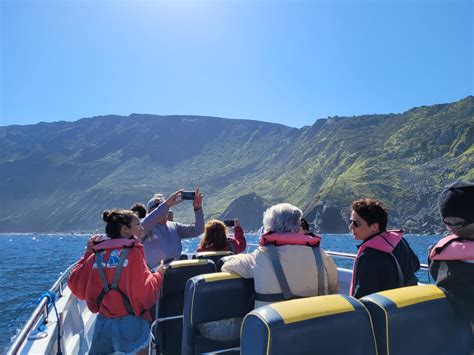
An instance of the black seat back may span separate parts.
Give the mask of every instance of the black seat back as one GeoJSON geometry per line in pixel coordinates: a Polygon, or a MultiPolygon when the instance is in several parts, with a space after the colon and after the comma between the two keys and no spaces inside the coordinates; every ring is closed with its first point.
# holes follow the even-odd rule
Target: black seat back
{"type": "Polygon", "coordinates": [[[427,355],[431,354],[444,355],[456,354],[463,355],[471,354],[470,350],[471,344],[471,328],[469,322],[461,318],[454,312],[443,291],[434,285],[421,285],[394,289],[365,296],[361,300],[367,308],[371,315],[376,336],[379,355],[393,355],[412,354],[427,355]]]}
{"type": "Polygon", "coordinates": [[[193,260],[194,258],[199,259],[208,259],[212,260],[215,264],[216,265],[216,269],[218,272],[221,271],[222,263],[218,263],[222,258],[227,256],[234,255],[234,253],[230,251],[209,251],[207,252],[200,252],[193,255],[193,260]]]}
{"type": "Polygon", "coordinates": [[[254,279],[244,279],[235,274],[221,272],[193,277],[187,282],[185,293],[185,302],[183,314],[183,328],[182,355],[191,355],[238,347],[240,346],[240,324],[244,316],[254,308],[254,279]],[[221,321],[218,325],[208,323],[225,320],[224,326],[233,327],[237,334],[235,338],[227,335],[228,339],[223,339],[223,333],[229,333],[228,329],[224,329],[221,321]],[[217,332],[213,332],[213,336],[208,336],[202,332],[202,327],[211,325],[213,331],[217,325],[217,332]]]}
{"type": "MultiPolygon", "coordinates": [[[[203,259],[197,259],[193,260],[185,260],[173,261],[164,275],[164,279],[162,288],[160,292],[160,297],[157,303],[155,313],[159,319],[176,316],[180,316],[183,314],[184,294],[184,290],[188,279],[198,275],[215,272],[215,265],[211,260],[203,259]]],[[[182,319],[171,320],[160,322],[154,330],[154,334],[158,345],[157,352],[165,354],[181,354],[182,319]]]]}
{"type": "Polygon", "coordinates": [[[337,355],[343,354],[360,355],[376,355],[376,344],[369,313],[360,301],[352,297],[343,295],[330,295],[305,298],[275,303],[255,309],[246,316],[243,323],[241,333],[241,355],[259,355],[314,354],[337,355]]]}

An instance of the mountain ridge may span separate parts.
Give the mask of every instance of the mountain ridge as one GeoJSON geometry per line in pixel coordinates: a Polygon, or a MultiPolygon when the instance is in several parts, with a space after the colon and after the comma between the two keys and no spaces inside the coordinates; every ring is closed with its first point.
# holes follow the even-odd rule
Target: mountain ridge
{"type": "MultiPolygon", "coordinates": [[[[181,187],[189,189],[199,185],[205,194],[204,211],[207,218],[220,218],[233,201],[250,194],[255,197],[247,199],[252,216],[236,216],[249,223],[246,227],[255,230],[255,206],[251,206],[253,200],[275,203],[286,201],[297,205],[310,217],[320,231],[342,230],[341,224],[347,222],[348,209],[352,200],[366,195],[382,199],[390,209],[391,225],[405,228],[410,232],[434,233],[443,230],[436,209],[436,199],[444,184],[459,178],[474,180],[474,96],[469,96],[457,102],[412,108],[400,114],[380,114],[319,119],[311,126],[296,128],[261,121],[190,115],[171,115],[132,114],[127,116],[109,115],[86,118],[71,122],[39,123],[35,125],[0,127],[0,222],[0,232],[60,232],[101,230],[100,210],[116,207],[125,208],[138,201],[146,202],[154,192],[170,193],[181,187]],[[335,221],[331,224],[324,217],[335,221]]],[[[192,215],[191,207],[184,204],[176,207],[178,220],[189,221],[192,215]]]]}

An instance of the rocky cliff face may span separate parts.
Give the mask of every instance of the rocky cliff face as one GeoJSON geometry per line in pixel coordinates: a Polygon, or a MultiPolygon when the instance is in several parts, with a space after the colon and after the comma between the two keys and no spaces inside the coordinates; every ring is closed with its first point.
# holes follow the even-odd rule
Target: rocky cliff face
{"type": "Polygon", "coordinates": [[[254,193],[251,193],[238,198],[231,203],[220,217],[222,220],[229,219],[239,218],[241,224],[245,231],[257,231],[261,226],[263,213],[270,205],[270,203],[264,201],[264,199],[254,193]]]}
{"type": "MultiPolygon", "coordinates": [[[[318,120],[313,126],[297,129],[264,122],[193,116],[156,116],[152,115],[106,116],[83,119],[75,122],[40,123],[35,125],[0,127],[0,232],[60,232],[102,230],[100,212],[107,208],[128,208],[134,202],[146,202],[154,192],[170,193],[179,188],[189,189],[199,185],[205,194],[204,209],[207,218],[240,218],[249,230],[260,225],[263,210],[267,204],[290,202],[300,207],[321,232],[347,232],[348,207],[353,199],[365,196],[382,199],[390,209],[390,226],[418,233],[439,231],[443,229],[436,211],[436,200],[444,184],[457,179],[474,180],[474,97],[468,97],[455,103],[415,108],[402,114],[337,117],[318,120]]],[[[177,220],[192,220],[192,207],[184,202],[175,208],[177,220]]]]}

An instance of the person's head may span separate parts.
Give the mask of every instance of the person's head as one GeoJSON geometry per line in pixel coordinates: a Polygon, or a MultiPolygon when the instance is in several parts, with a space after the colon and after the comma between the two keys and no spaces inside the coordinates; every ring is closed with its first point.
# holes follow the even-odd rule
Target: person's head
{"type": "Polygon", "coordinates": [[[108,237],[112,239],[128,238],[132,236],[132,235],[140,238],[142,230],[138,217],[133,211],[129,210],[113,209],[115,210],[105,210],[102,214],[103,221],[106,222],[106,226],[105,230],[108,237]]]}
{"type": "MultiPolygon", "coordinates": [[[[156,194],[148,201],[147,205],[148,213],[149,213],[156,209],[160,204],[164,203],[166,199],[165,198],[163,194],[156,194]]],[[[168,215],[164,215],[159,221],[159,223],[163,224],[166,223],[168,215]]]]}
{"type": "Polygon", "coordinates": [[[282,203],[270,207],[264,212],[263,221],[263,226],[265,231],[270,232],[282,233],[293,232],[299,232],[301,225],[301,219],[303,215],[302,211],[298,208],[288,203],[282,203]]]}
{"type": "Polygon", "coordinates": [[[304,233],[309,233],[310,231],[309,223],[307,222],[305,218],[302,218],[301,221],[301,226],[303,230],[304,233]]]}
{"type": "Polygon", "coordinates": [[[174,219],[174,213],[171,209],[170,211],[169,209],[167,219],[169,221],[173,221],[174,219]]]}
{"type": "Polygon", "coordinates": [[[445,187],[438,199],[438,207],[442,220],[449,230],[460,237],[474,239],[474,183],[468,182],[458,181],[445,187]]]}
{"type": "Polygon", "coordinates": [[[370,236],[387,229],[388,216],[387,211],[382,202],[378,200],[370,198],[363,198],[353,202],[351,207],[350,230],[356,240],[365,240],[370,236]]]}
{"type": "Polygon", "coordinates": [[[225,249],[226,245],[226,238],[227,240],[226,232],[227,228],[223,222],[219,220],[211,220],[206,223],[204,233],[202,239],[200,243],[201,247],[208,248],[212,247],[213,249],[217,251],[225,249]]]}
{"type": "Polygon", "coordinates": [[[141,203],[136,203],[131,206],[130,210],[136,213],[139,218],[139,219],[143,219],[146,215],[147,213],[147,209],[145,205],[141,203]]]}

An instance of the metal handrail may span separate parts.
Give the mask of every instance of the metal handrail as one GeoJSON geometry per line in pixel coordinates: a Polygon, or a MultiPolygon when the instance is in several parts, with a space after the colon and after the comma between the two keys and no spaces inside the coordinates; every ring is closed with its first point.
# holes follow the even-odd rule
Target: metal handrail
{"type": "MultiPolygon", "coordinates": [[[[340,252],[330,251],[326,251],[325,249],[326,254],[330,255],[331,256],[349,259],[353,259],[352,260],[356,259],[357,255],[356,254],[340,252]]],[[[426,270],[428,269],[428,265],[426,264],[420,264],[420,268],[424,270],[426,270]]],[[[260,245],[251,243],[246,245],[253,247],[257,247],[260,245]]]]}
{"type": "MultiPolygon", "coordinates": [[[[8,355],[12,355],[16,354],[23,343],[27,338],[32,329],[36,326],[42,315],[44,318],[43,322],[46,322],[49,313],[48,306],[48,298],[46,297],[40,300],[40,302],[34,310],[32,314],[15,338],[12,344],[9,348],[6,353],[8,355]]],[[[69,277],[71,269],[76,265],[76,262],[67,268],[65,272],[57,279],[49,291],[55,293],[58,297],[62,296],[64,282],[65,283],[69,277]]]]}

